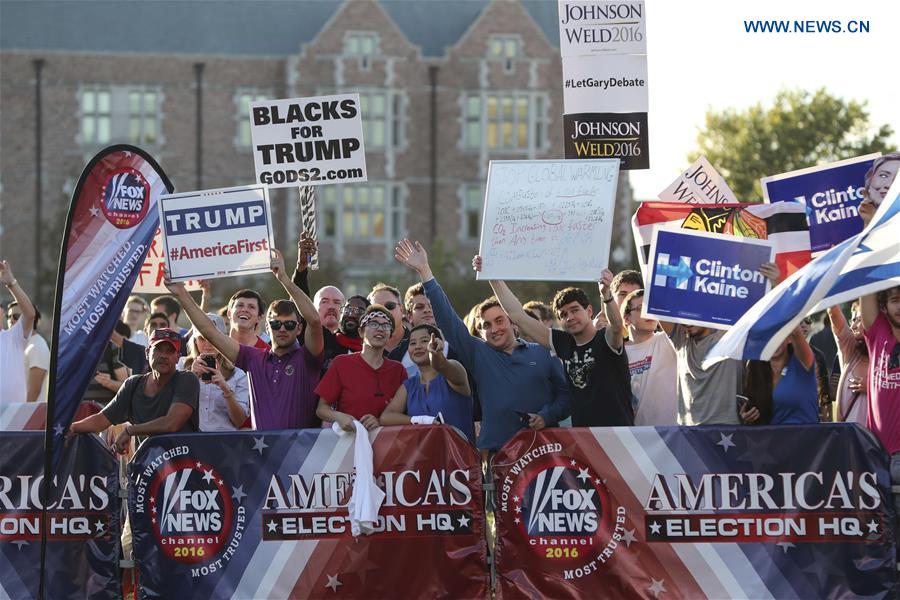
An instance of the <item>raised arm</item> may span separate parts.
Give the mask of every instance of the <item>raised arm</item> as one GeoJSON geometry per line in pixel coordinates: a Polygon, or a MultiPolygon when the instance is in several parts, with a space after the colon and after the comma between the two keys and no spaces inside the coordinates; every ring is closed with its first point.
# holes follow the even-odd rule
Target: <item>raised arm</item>
{"type": "Polygon", "coordinates": [[[204,313],[209,313],[209,308],[210,300],[212,293],[211,286],[212,288],[211,280],[207,279],[198,281],[201,288],[201,300],[199,306],[204,313]]]}
{"type": "Polygon", "coordinates": [[[318,312],[308,295],[301,290],[288,276],[285,267],[283,256],[279,250],[273,248],[271,268],[276,277],[285,289],[297,307],[306,324],[304,339],[304,347],[314,356],[318,356],[322,353],[324,346],[324,337],[322,332],[321,321],[318,312]]]}
{"type": "Polygon", "coordinates": [[[164,282],[166,287],[179,301],[187,317],[205,339],[211,343],[226,358],[233,363],[237,360],[237,356],[241,345],[235,340],[224,334],[212,323],[187,290],[183,283],[171,281],[166,272],[164,282]]]}
{"type": "Polygon", "coordinates": [[[598,285],[603,305],[603,310],[609,324],[605,329],[605,339],[610,349],[616,352],[621,352],[624,342],[622,317],[618,307],[614,301],[615,300],[610,287],[613,277],[613,273],[608,269],[603,269],[598,285]]]}
{"type": "Polygon", "coordinates": [[[298,250],[297,263],[291,280],[308,296],[312,297],[309,284],[309,273],[308,264],[310,257],[318,251],[317,241],[303,234],[298,242],[298,250]]]}
{"type": "Polygon", "coordinates": [[[439,373],[445,377],[451,389],[462,395],[467,396],[472,395],[466,370],[459,361],[446,359],[443,352],[444,341],[432,334],[427,348],[431,366],[439,373]]]}
{"type": "Polygon", "coordinates": [[[463,364],[471,370],[475,363],[475,350],[482,341],[470,335],[468,330],[463,322],[454,310],[445,293],[434,277],[429,265],[426,251],[419,242],[412,243],[408,238],[399,242],[395,249],[395,259],[405,265],[419,273],[424,285],[426,296],[431,303],[436,322],[444,335],[446,340],[462,360],[463,364]]]}
{"type": "Polygon", "coordinates": [[[869,294],[860,298],[860,312],[864,328],[867,330],[871,328],[879,314],[879,309],[877,299],[877,294],[869,294]]]}
{"type": "MultiPolygon", "coordinates": [[[[500,280],[489,280],[489,284],[504,310],[519,329],[524,335],[536,341],[548,349],[552,346],[549,328],[539,321],[532,318],[525,312],[522,304],[504,281],[500,280]]],[[[480,255],[476,255],[473,259],[472,264],[475,271],[480,272],[482,263],[480,255]]]]}
{"type": "Polygon", "coordinates": [[[10,267],[8,261],[0,261],[0,281],[9,291],[18,304],[22,312],[21,323],[23,335],[25,339],[29,338],[33,331],[33,326],[36,314],[35,309],[28,296],[18,283],[10,267]]]}
{"type": "Polygon", "coordinates": [[[802,332],[799,326],[794,329],[791,335],[791,341],[794,353],[807,371],[815,365],[815,358],[812,350],[808,342],[802,332]]]}
{"type": "Polygon", "coordinates": [[[848,326],[847,322],[840,305],[836,305],[829,308],[828,312],[831,330],[836,340],[839,341],[844,332],[848,326]]]}

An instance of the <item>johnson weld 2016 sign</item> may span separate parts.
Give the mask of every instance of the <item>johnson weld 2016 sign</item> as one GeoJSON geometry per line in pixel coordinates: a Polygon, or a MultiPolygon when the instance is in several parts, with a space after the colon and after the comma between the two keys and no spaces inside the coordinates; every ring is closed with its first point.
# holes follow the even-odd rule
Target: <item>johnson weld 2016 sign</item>
{"type": "Polygon", "coordinates": [[[358,94],[338,95],[254,102],[249,105],[251,133],[257,182],[272,187],[295,187],[299,185],[340,184],[367,180],[360,99],[358,94]]]}

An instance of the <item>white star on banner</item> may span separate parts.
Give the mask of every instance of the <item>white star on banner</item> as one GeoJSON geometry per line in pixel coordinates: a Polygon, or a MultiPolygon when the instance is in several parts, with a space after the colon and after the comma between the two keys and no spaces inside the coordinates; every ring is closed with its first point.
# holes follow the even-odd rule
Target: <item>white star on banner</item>
{"type": "Polygon", "coordinates": [[[254,437],[254,444],[251,450],[258,451],[261,456],[263,451],[263,450],[269,447],[264,441],[264,437],[254,437]]]}
{"type": "Polygon", "coordinates": [[[336,593],[338,587],[342,585],[342,584],[338,579],[337,575],[332,576],[327,574],[328,582],[325,587],[331,588],[334,593],[336,593]]]}
{"type": "Polygon", "coordinates": [[[99,217],[100,213],[100,211],[96,206],[92,206],[89,210],[90,214],[91,212],[92,217],[99,217]]]}
{"type": "Polygon", "coordinates": [[[796,547],[794,546],[796,545],[790,542],[779,542],[775,544],[782,549],[784,554],[786,554],[788,550],[788,549],[796,547]]]}
{"type": "Polygon", "coordinates": [[[203,480],[208,483],[212,482],[215,478],[212,474],[212,469],[208,470],[204,470],[204,473],[203,480]]]}
{"type": "Polygon", "coordinates": [[[730,447],[737,447],[732,440],[733,434],[726,435],[720,431],[721,440],[715,444],[722,446],[726,454],[730,447]]]}
{"type": "Polygon", "coordinates": [[[576,459],[575,461],[574,459],[570,461],[570,465],[574,467],[575,466],[577,465],[576,459]]]}
{"type": "Polygon", "coordinates": [[[277,522],[273,520],[267,524],[268,530],[270,532],[277,532],[278,526],[277,522]]]}
{"type": "Polygon", "coordinates": [[[515,507],[515,512],[520,513],[522,512],[522,510],[520,506],[516,506],[518,507],[515,507]]]}
{"type": "Polygon", "coordinates": [[[458,519],[459,526],[462,527],[468,527],[468,526],[470,519],[464,515],[458,519]]]}
{"type": "Polygon", "coordinates": [[[630,544],[637,541],[637,539],[634,533],[635,529],[629,529],[631,530],[626,530],[622,538],[625,543],[627,548],[630,547],[630,544]]]}
{"type": "Polygon", "coordinates": [[[654,521],[650,525],[651,532],[656,535],[660,534],[661,526],[659,523],[654,521]]]}
{"type": "Polygon", "coordinates": [[[664,580],[658,580],[651,578],[652,584],[648,587],[648,591],[653,594],[655,598],[658,598],[660,593],[667,591],[664,586],[664,580]]]}
{"type": "Polygon", "coordinates": [[[232,486],[233,492],[232,497],[240,504],[242,499],[248,495],[243,491],[243,485],[238,486],[232,486]]]}
{"type": "Polygon", "coordinates": [[[520,500],[521,499],[517,496],[514,496],[513,498],[514,502],[518,503],[520,500]]]}
{"type": "Polygon", "coordinates": [[[514,521],[517,524],[521,523],[521,520],[519,518],[515,518],[514,521]]]}
{"type": "Polygon", "coordinates": [[[878,533],[878,523],[877,521],[873,519],[873,520],[867,523],[867,526],[869,533],[878,533]]]}
{"type": "Polygon", "coordinates": [[[585,468],[583,469],[579,469],[579,475],[576,477],[583,482],[588,480],[590,479],[590,475],[588,474],[588,470],[589,469],[585,468]]]}
{"type": "Polygon", "coordinates": [[[54,432],[56,436],[60,436],[63,435],[64,431],[65,431],[62,425],[58,424],[54,427],[54,432]]]}
{"type": "Polygon", "coordinates": [[[202,463],[198,461],[197,463],[196,461],[196,467],[198,468],[202,468],[202,463]]]}
{"type": "Polygon", "coordinates": [[[606,480],[597,479],[596,479],[594,483],[598,486],[606,482],[604,481],[606,480]]]}
{"type": "Polygon", "coordinates": [[[103,522],[99,520],[94,523],[95,529],[96,529],[98,533],[103,532],[105,526],[103,522]]]}

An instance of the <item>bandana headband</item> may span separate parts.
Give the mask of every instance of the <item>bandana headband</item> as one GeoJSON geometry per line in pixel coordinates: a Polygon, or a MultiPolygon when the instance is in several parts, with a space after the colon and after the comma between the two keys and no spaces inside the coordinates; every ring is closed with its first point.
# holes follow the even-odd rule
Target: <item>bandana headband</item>
{"type": "Polygon", "coordinates": [[[390,324],[392,334],[395,329],[394,320],[393,315],[384,311],[380,310],[374,310],[366,315],[360,322],[359,328],[364,328],[368,322],[372,321],[374,317],[379,315],[387,318],[390,324]]]}

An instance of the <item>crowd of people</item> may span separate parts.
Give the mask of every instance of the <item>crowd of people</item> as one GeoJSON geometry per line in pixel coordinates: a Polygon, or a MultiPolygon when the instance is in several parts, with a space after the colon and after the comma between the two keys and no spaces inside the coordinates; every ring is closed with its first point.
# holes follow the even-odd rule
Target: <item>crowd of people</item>
{"type": "MultiPolygon", "coordinates": [[[[453,426],[486,453],[498,450],[521,428],[657,425],[811,424],[824,420],[855,422],[874,431],[900,468],[900,383],[900,286],[864,297],[849,307],[849,321],[839,305],[828,310],[821,331],[812,332],[809,318],[787,337],[768,361],[725,360],[705,369],[700,365],[725,331],[644,318],[643,278],[638,271],[602,272],[593,301],[591,291],[575,287],[562,288],[548,303],[536,300],[523,304],[504,281],[489,282],[495,295],[460,313],[434,277],[424,245],[405,239],[398,242],[394,257],[422,279],[403,293],[395,286],[377,282],[368,295],[346,296],[330,282],[311,295],[306,259],[318,250],[315,240],[305,237],[298,242],[298,263],[290,276],[281,253],[273,249],[271,270],[288,297],[266,304],[258,291],[238,289],[220,312],[210,312],[208,282],[199,305],[182,284],[165,280],[169,293],[147,302],[139,296],[130,297],[85,396],[105,405],[100,412],[72,424],[68,435],[100,431],[124,423],[114,442],[118,450],[127,448],[130,438],[168,432],[310,428],[336,424],[351,431],[355,419],[371,430],[381,425],[446,423],[453,426]],[[179,327],[182,313],[192,327],[179,327]]],[[[14,298],[6,307],[7,328],[1,331],[0,397],[5,403],[43,400],[50,358],[46,342],[35,332],[40,316],[6,264],[0,261],[0,281],[14,298]]],[[[866,179],[867,198],[859,213],[867,223],[893,179],[900,157],[895,153],[876,161],[866,179]]],[[[775,285],[782,276],[774,262],[760,269],[775,285]]],[[[472,267],[479,271],[482,261],[476,255],[472,267]]]]}

